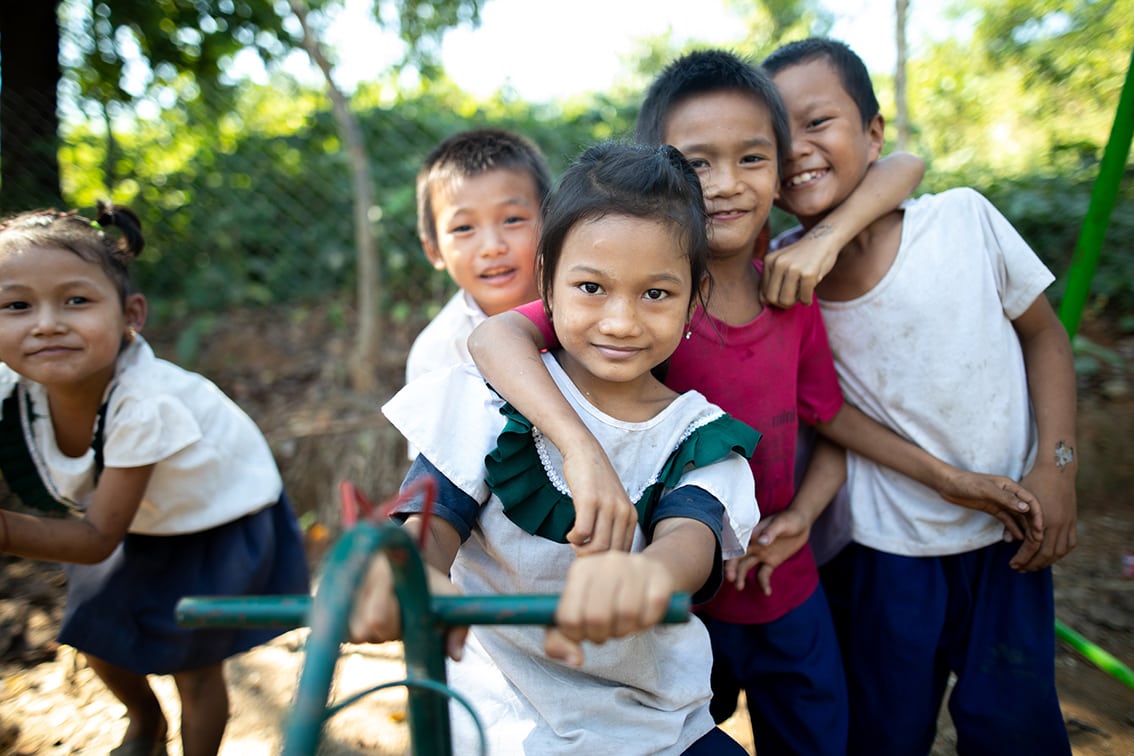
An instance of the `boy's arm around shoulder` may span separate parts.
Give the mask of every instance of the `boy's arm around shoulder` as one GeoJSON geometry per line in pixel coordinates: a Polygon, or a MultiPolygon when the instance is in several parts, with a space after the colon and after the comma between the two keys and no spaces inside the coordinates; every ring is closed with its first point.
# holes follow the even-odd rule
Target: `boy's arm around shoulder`
{"type": "Polygon", "coordinates": [[[545,346],[543,334],[531,319],[516,311],[509,311],[489,318],[475,328],[468,341],[470,354],[487,382],[551,441],[562,454],[564,478],[569,487],[576,512],[575,525],[566,537],[580,555],[614,548],[626,552],[631,546],[637,522],[637,514],[605,452],[560,391],[542,361],[539,350],[545,346]]]}
{"type": "Polygon", "coordinates": [[[798,301],[811,305],[814,290],[835,264],[841,249],[875,221],[899,207],[912,193],[924,177],[925,165],[922,159],[909,153],[898,152],[872,163],[862,181],[845,201],[795,243],[770,253],[765,257],[765,268],[761,284],[762,296],[767,304],[787,308],[798,301]]]}
{"type": "Polygon", "coordinates": [[[1025,542],[1012,561],[1013,568],[1025,571],[1046,567],[1067,554],[1077,545],[1076,522],[1077,515],[1076,480],[1078,465],[1076,434],[1076,382],[1071,345],[1066,331],[1045,296],[1041,294],[1024,313],[1013,321],[1023,352],[1029,392],[1038,430],[1038,444],[1035,462],[1021,482],[1035,494],[1043,511],[1044,529],[1042,543],[1025,542]]]}

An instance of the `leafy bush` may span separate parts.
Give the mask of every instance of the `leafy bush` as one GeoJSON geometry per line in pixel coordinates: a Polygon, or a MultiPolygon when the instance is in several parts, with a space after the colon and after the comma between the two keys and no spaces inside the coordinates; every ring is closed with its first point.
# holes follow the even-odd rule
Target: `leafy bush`
{"type": "MultiPolygon", "coordinates": [[[[1085,170],[1062,176],[1038,175],[1007,178],[993,178],[983,185],[971,184],[991,200],[1010,221],[1058,278],[1047,294],[1056,302],[1061,300],[1083,221],[1086,216],[1094,187],[1094,170],[1085,170]]],[[[1089,306],[1093,311],[1119,321],[1134,313],[1134,198],[1134,170],[1128,170],[1121,184],[1092,281],[1089,306]]]]}

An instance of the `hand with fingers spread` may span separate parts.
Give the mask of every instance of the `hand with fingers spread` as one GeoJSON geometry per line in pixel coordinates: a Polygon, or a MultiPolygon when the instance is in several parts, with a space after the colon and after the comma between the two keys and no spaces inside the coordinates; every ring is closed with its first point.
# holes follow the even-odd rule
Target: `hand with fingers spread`
{"type": "Polygon", "coordinates": [[[771,595],[771,576],[774,570],[803,547],[810,535],[811,519],[790,507],[785,510],[761,520],[753,531],[746,554],[738,559],[725,561],[725,579],[735,585],[738,590],[744,590],[747,580],[747,573],[755,566],[757,582],[764,595],[771,595]]]}

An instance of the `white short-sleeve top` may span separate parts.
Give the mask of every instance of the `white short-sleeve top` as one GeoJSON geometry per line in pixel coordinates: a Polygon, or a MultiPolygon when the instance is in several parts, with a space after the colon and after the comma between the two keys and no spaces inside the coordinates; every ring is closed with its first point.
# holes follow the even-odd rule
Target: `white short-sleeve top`
{"type": "MultiPolygon", "coordinates": [[[[165,535],[202,531],[259,510],[279,500],[284,485],[267,441],[250,417],[208,379],[158,358],[140,336],[120,354],[115,375],[107,388],[103,443],[105,467],[122,468],[156,465],[129,532],[142,534],[165,535]]],[[[95,450],[89,449],[80,457],[64,456],[56,444],[45,387],[20,377],[6,365],[0,364],[0,396],[19,390],[23,432],[39,475],[55,499],[79,511],[92,502],[96,477],[95,450]]]]}
{"type": "MultiPolygon", "coordinates": [[[[707,630],[696,617],[683,624],[657,626],[645,632],[587,647],[581,668],[569,668],[543,656],[543,628],[482,626],[472,628],[462,661],[448,665],[449,682],[472,702],[486,728],[490,753],[624,753],[679,754],[714,726],[709,712],[711,651],[707,630]]],[[[482,505],[477,525],[460,549],[451,570],[452,581],[467,595],[560,592],[574,555],[570,546],[524,532],[506,515],[501,500],[487,485],[486,457],[496,445],[507,420],[501,413],[502,402],[471,364],[433,372],[410,384],[383,407],[383,413],[453,484],[482,505]]],[[[559,388],[606,451],[632,502],[656,479],[665,462],[685,440],[725,414],[695,391],[686,392],[650,421],[628,423],[605,414],[585,399],[552,356],[544,353],[543,360],[559,388]]],[[[677,486],[694,485],[715,496],[726,507],[721,547],[726,559],[742,552],[758,516],[750,467],[743,457],[733,452],[719,462],[686,470],[677,486]]],[[[560,452],[534,428],[533,438],[545,476],[566,492],[560,452]]],[[[470,752],[477,742],[464,713],[455,709],[452,725],[456,753],[470,752]]],[[[641,551],[647,542],[639,525],[632,550],[641,551]]]]}

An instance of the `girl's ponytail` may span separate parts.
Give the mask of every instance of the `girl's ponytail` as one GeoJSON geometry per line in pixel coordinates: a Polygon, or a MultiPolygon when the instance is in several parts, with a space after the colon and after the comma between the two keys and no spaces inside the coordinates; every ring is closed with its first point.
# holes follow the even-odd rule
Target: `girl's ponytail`
{"type": "Polygon", "coordinates": [[[129,208],[114,205],[99,199],[97,206],[97,214],[96,221],[102,228],[115,227],[122,232],[116,248],[117,255],[129,258],[137,258],[145,247],[145,241],[142,234],[140,218],[129,208]]]}

